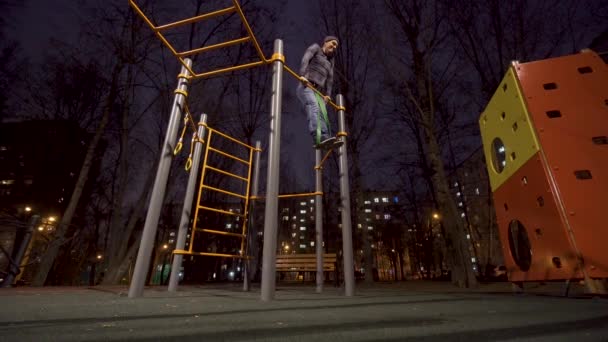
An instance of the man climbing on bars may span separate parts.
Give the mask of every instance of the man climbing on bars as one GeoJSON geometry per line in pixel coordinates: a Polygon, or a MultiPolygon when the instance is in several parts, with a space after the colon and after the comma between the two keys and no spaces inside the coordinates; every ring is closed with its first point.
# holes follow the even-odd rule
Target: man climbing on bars
{"type": "Polygon", "coordinates": [[[296,92],[298,98],[302,104],[307,115],[309,131],[313,138],[315,148],[329,149],[339,147],[343,143],[331,135],[327,113],[326,104],[331,98],[333,80],[334,56],[338,47],[338,38],[334,36],[328,36],[324,39],[322,47],[315,43],[308,47],[301,61],[300,74],[300,82],[296,92]],[[310,85],[321,93],[326,95],[321,96],[309,87],[310,85]]]}

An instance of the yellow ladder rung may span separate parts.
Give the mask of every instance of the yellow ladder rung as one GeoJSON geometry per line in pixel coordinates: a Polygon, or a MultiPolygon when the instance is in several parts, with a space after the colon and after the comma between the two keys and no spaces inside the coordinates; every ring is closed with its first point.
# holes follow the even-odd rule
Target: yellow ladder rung
{"type": "Polygon", "coordinates": [[[248,182],[248,179],[237,175],[226,171],[209,166],[204,166],[207,168],[216,172],[229,176],[242,180],[248,182]]]}
{"type": "Polygon", "coordinates": [[[248,256],[244,256],[237,254],[236,255],[230,254],[213,253],[205,252],[191,252],[184,250],[174,250],[172,254],[189,255],[212,256],[221,257],[235,258],[246,259],[250,259],[252,258],[248,256]]]}
{"type": "Polygon", "coordinates": [[[214,208],[203,206],[198,206],[198,208],[205,210],[211,211],[224,214],[241,217],[245,217],[244,216],[243,214],[239,214],[232,212],[224,210],[214,208]]]}
{"type": "Polygon", "coordinates": [[[201,188],[206,188],[210,190],[233,196],[236,197],[244,199],[247,197],[243,195],[242,195],[232,192],[220,189],[206,185],[202,184],[201,188]]]}
{"type": "Polygon", "coordinates": [[[211,18],[217,16],[230,13],[236,10],[236,6],[232,6],[224,9],[215,11],[179,21],[164,25],[153,28],[157,31],[160,31],[192,23],[202,20],[211,18]]]}
{"type": "Polygon", "coordinates": [[[217,153],[233,159],[241,162],[247,165],[251,164],[249,162],[245,160],[232,155],[217,149],[213,148],[214,147],[209,147],[208,149],[217,153]]]}
{"type": "Polygon", "coordinates": [[[231,236],[236,237],[243,238],[247,237],[243,234],[233,233],[222,231],[207,229],[196,229],[196,231],[199,231],[214,234],[231,236]]]}
{"type": "Polygon", "coordinates": [[[221,48],[246,42],[250,40],[252,38],[248,37],[245,37],[237,39],[226,42],[220,43],[199,48],[183,52],[180,52],[176,55],[179,57],[184,57],[212,50],[221,48]]]}

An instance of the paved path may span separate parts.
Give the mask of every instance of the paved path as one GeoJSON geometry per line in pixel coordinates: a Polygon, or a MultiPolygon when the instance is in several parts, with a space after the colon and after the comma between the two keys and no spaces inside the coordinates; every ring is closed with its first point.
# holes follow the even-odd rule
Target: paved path
{"type": "Polygon", "coordinates": [[[274,302],[260,302],[259,288],[245,294],[234,284],[183,288],[176,294],[168,294],[164,288],[147,289],[143,298],[130,299],[125,296],[128,288],[20,288],[0,290],[0,341],[286,341],[549,341],[608,341],[608,299],[586,297],[568,298],[555,296],[549,291],[516,295],[509,293],[507,287],[485,287],[472,291],[458,290],[445,283],[408,283],[394,285],[358,286],[356,297],[345,298],[339,289],[326,287],[323,294],[314,294],[314,285],[279,286],[274,302]]]}

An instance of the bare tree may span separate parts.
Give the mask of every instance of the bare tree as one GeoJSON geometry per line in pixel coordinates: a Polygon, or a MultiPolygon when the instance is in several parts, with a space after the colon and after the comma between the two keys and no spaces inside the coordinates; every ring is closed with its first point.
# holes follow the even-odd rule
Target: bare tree
{"type": "Polygon", "coordinates": [[[476,286],[477,281],[473,272],[468,244],[465,238],[465,229],[462,221],[459,217],[456,204],[452,196],[446,175],[442,153],[438,138],[436,117],[438,113],[437,105],[440,101],[437,92],[440,88],[437,76],[443,74],[434,70],[441,62],[437,60],[438,52],[445,40],[447,31],[443,20],[438,14],[441,8],[440,3],[428,3],[420,1],[413,1],[406,3],[393,0],[385,0],[386,8],[393,27],[398,33],[398,43],[408,47],[398,59],[408,67],[404,71],[409,73],[408,81],[403,83],[406,97],[415,108],[415,121],[421,132],[421,136],[424,142],[424,154],[428,164],[428,171],[433,186],[432,190],[442,218],[442,222],[446,232],[446,246],[452,262],[452,282],[462,287],[476,286]]]}

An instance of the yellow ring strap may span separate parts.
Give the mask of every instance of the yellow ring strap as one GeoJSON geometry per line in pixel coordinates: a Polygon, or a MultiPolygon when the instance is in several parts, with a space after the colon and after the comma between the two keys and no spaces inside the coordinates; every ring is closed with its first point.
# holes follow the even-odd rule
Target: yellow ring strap
{"type": "Polygon", "coordinates": [[[174,92],[174,94],[180,94],[186,97],[188,96],[188,92],[184,90],[178,89],[177,88],[174,92]]]}
{"type": "Polygon", "coordinates": [[[344,137],[348,136],[348,134],[346,132],[342,131],[339,132],[337,132],[336,136],[339,137],[345,136],[344,137]]]}
{"type": "Polygon", "coordinates": [[[285,56],[283,54],[275,53],[274,53],[269,60],[269,62],[280,61],[283,63],[285,63],[285,56]]]}

